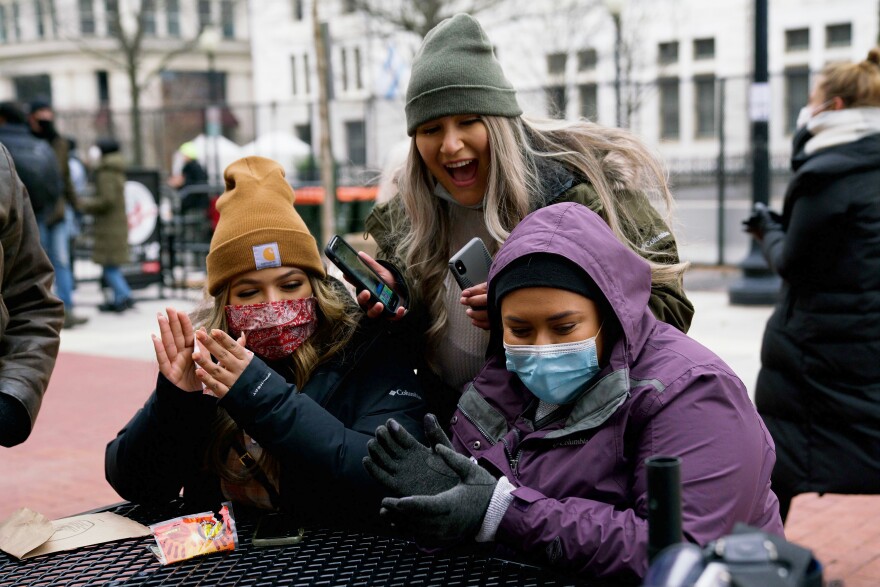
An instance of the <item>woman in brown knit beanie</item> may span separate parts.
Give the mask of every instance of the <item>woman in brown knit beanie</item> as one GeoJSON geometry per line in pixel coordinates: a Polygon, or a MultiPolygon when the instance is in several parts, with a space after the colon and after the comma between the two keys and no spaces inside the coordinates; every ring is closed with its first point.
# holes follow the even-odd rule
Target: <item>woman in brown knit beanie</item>
{"type": "Polygon", "coordinates": [[[343,286],[325,273],[316,243],[293,206],[295,196],[278,163],[258,156],[236,161],[225,170],[226,190],[218,202],[219,220],[207,259],[207,305],[192,317],[171,308],[158,317],[160,336],[152,336],[160,371],[156,389],[144,407],[106,448],[107,480],[125,498],[139,503],[174,499],[183,487],[185,499],[213,507],[225,499],[269,509],[291,509],[307,515],[369,522],[375,518],[382,492],[360,464],[375,429],[392,417],[420,437],[424,410],[420,388],[402,345],[385,326],[365,318],[343,286]]]}
{"type": "MultiPolygon", "coordinates": [[[[377,240],[379,257],[398,267],[397,276],[382,267],[376,270],[410,300],[408,321],[422,334],[425,363],[418,373],[431,383],[429,406],[440,414],[451,415],[461,390],[483,365],[488,335],[485,282],[461,291],[447,269],[450,257],[474,237],[480,237],[493,255],[526,214],[553,203],[572,201],[585,205],[604,218],[616,236],[652,265],[652,294],[650,306],[658,318],[686,332],[694,310],[683,290],[682,277],[686,264],[680,262],[669,216],[658,213],[658,209],[670,211],[672,199],[661,163],[638,137],[626,130],[605,127],[586,120],[550,120],[524,116],[514,89],[494,55],[493,46],[480,24],[466,13],[442,21],[428,33],[414,58],[406,96],[407,132],[412,138],[409,156],[392,180],[399,192],[387,203],[378,205],[366,222],[367,231],[377,240]]],[[[381,310],[370,307],[367,313],[378,316],[381,310]]]]}

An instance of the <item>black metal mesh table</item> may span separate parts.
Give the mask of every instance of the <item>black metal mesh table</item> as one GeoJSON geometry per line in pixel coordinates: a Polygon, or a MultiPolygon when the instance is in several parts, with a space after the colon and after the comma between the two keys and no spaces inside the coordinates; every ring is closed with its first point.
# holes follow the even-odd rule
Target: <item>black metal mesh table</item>
{"type": "MultiPolygon", "coordinates": [[[[21,586],[33,587],[82,586],[246,586],[269,585],[286,586],[315,585],[462,586],[466,585],[531,586],[554,586],[586,584],[549,573],[539,568],[473,554],[461,555],[431,554],[420,551],[413,543],[392,537],[329,529],[307,529],[305,538],[300,544],[256,549],[250,542],[255,520],[236,511],[240,548],[234,552],[210,555],[166,566],[161,566],[147,547],[154,542],[152,537],[115,542],[19,561],[0,551],[0,587],[21,586]]],[[[192,512],[180,510],[179,504],[159,509],[123,503],[109,510],[147,525],[192,512]]]]}

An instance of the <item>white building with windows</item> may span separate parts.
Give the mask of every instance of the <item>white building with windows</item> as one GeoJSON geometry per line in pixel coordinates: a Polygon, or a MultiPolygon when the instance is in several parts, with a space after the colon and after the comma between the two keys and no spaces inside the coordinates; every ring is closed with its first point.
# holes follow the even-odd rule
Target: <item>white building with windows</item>
{"type": "MultiPolygon", "coordinates": [[[[204,109],[209,103],[250,105],[253,100],[251,70],[249,10],[246,0],[29,0],[0,0],[0,100],[16,100],[25,104],[36,98],[48,99],[59,116],[62,131],[87,141],[109,133],[122,140],[124,151],[132,154],[130,123],[133,96],[129,86],[132,75],[117,30],[131,41],[140,27],[142,34],[141,50],[135,53],[138,65],[136,79],[141,88],[140,99],[145,164],[165,168],[178,141],[204,128],[204,109]],[[200,36],[206,30],[213,34],[200,36]]],[[[225,125],[252,134],[250,117],[226,116],[225,125]]]]}
{"type": "MultiPolygon", "coordinates": [[[[720,121],[724,122],[725,151],[729,157],[746,159],[749,151],[749,101],[754,49],[753,0],[557,0],[506,0],[477,15],[496,47],[496,53],[527,114],[543,116],[586,117],[611,126],[619,119],[660,151],[673,169],[691,170],[713,165],[719,150],[720,121]]],[[[403,101],[410,63],[421,39],[356,10],[352,0],[320,0],[320,20],[325,23],[332,73],[331,125],[334,156],[343,167],[381,169],[389,152],[406,140],[403,101]]],[[[862,60],[877,41],[880,10],[877,0],[769,0],[770,146],[774,158],[784,165],[797,112],[806,102],[813,73],[832,60],[862,60]]],[[[288,130],[314,145],[318,130],[315,60],[310,0],[251,0],[254,97],[261,113],[257,125],[288,130]]]]}

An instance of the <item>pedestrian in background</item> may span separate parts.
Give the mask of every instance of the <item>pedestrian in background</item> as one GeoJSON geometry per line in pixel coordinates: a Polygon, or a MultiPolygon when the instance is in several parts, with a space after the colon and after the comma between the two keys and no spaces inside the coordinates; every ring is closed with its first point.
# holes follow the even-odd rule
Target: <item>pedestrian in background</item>
{"type": "Polygon", "coordinates": [[[206,190],[198,191],[190,191],[186,189],[197,186],[208,186],[208,175],[198,160],[198,151],[196,145],[191,142],[185,142],[178,150],[183,161],[183,165],[180,174],[169,177],[168,184],[182,193],[180,204],[180,212],[185,213],[192,209],[207,213],[209,202],[209,195],[206,190]]]}
{"type": "MultiPolygon", "coordinates": [[[[37,225],[24,185],[17,176],[12,158],[4,146],[0,144],[0,253],[2,260],[0,279],[0,386],[0,445],[10,447],[24,442],[32,431],[55,363],[60,341],[59,334],[64,318],[64,306],[52,293],[53,268],[40,243],[37,225]]],[[[5,117],[6,105],[0,105],[0,116],[5,117]]]]}
{"type": "Polygon", "coordinates": [[[65,329],[86,323],[89,318],[74,314],[73,290],[74,284],[71,260],[69,223],[65,221],[67,208],[78,209],[77,196],[71,178],[69,166],[69,148],[68,139],[60,135],[55,125],[54,112],[49,103],[43,100],[35,100],[30,105],[30,112],[28,118],[31,130],[35,136],[48,142],[54,152],[61,178],[61,195],[55,203],[54,207],[45,214],[42,219],[38,218],[41,234],[41,239],[55,270],[56,276],[55,289],[65,306],[65,329]]]}
{"type": "Polygon", "coordinates": [[[755,402],[775,441],[778,459],[771,479],[785,519],[793,497],[804,492],[859,494],[880,494],[880,49],[874,47],[863,62],[827,64],[816,81],[795,133],[791,162],[794,175],[786,192],[781,217],[758,205],[746,228],[757,239],[772,270],[783,278],[782,292],[764,333],[755,402]]]}
{"type": "MultiPolygon", "coordinates": [[[[414,60],[406,97],[407,132],[412,138],[408,159],[395,178],[398,194],[387,203],[378,205],[366,221],[366,229],[377,241],[379,258],[392,262],[395,272],[376,264],[375,268],[407,300],[410,323],[417,334],[414,341],[425,361],[418,373],[431,385],[431,407],[444,422],[455,406],[462,386],[471,380],[483,363],[488,339],[485,282],[461,291],[447,268],[450,257],[474,237],[480,237],[493,254],[523,217],[534,210],[556,202],[572,201],[584,204],[600,214],[620,239],[652,264],[653,283],[650,306],[659,318],[686,332],[694,310],[683,291],[682,276],[686,264],[680,264],[675,239],[668,222],[652,207],[651,196],[668,208],[672,200],[661,164],[637,137],[625,130],[603,127],[588,121],[540,120],[523,116],[515,92],[494,55],[492,44],[477,21],[464,13],[440,22],[425,38],[414,60]]],[[[380,316],[381,309],[375,306],[367,311],[373,316],[380,316]]],[[[361,293],[360,302],[368,304],[367,293],[361,293]]]]}
{"type": "Polygon", "coordinates": [[[226,190],[219,200],[220,220],[207,257],[207,305],[195,314],[196,333],[188,316],[171,308],[158,318],[161,336],[153,339],[160,372],[154,394],[106,450],[106,478],[122,497],[137,502],[160,502],[175,499],[183,486],[186,501],[214,508],[224,499],[265,509],[284,509],[320,523],[376,521],[382,490],[361,465],[375,428],[392,416],[420,439],[421,421],[425,412],[413,366],[400,358],[401,342],[384,323],[366,319],[340,282],[327,276],[315,241],[293,205],[294,194],[279,163],[260,157],[250,157],[233,162],[225,171],[226,190]]]}
{"type": "Polygon", "coordinates": [[[95,194],[94,198],[83,200],[81,206],[82,211],[93,216],[93,243],[92,260],[102,266],[103,281],[112,289],[113,298],[99,305],[99,311],[120,313],[135,306],[131,290],[121,270],[121,266],[130,262],[130,255],[128,241],[128,222],[125,204],[124,189],[126,178],[125,170],[126,165],[118,143],[115,139],[101,139],[96,144],[100,152],[100,159],[94,171],[95,194]]]}

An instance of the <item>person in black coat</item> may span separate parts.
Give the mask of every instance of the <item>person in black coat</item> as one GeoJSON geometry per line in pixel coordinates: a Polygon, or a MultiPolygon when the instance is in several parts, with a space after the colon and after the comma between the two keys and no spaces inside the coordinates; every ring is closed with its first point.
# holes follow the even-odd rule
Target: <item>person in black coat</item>
{"type": "Polygon", "coordinates": [[[207,257],[207,288],[215,303],[193,316],[200,328],[195,331],[188,315],[170,308],[159,320],[160,336],[152,336],[160,371],[156,389],[144,406],[106,448],[106,479],[123,498],[137,502],[164,502],[179,496],[201,507],[215,507],[225,499],[259,508],[288,510],[323,523],[370,523],[375,521],[384,490],[366,473],[361,463],[376,428],[392,417],[420,439],[425,408],[413,369],[390,327],[365,318],[343,286],[326,275],[315,241],[292,205],[295,196],[277,162],[251,156],[231,164],[225,172],[226,191],[219,201],[220,220],[207,257]]]}
{"type": "Polygon", "coordinates": [[[765,330],[755,402],[776,444],[777,460],[772,476],[772,488],[779,498],[784,521],[793,497],[804,492],[859,494],[880,492],[880,48],[876,48],[860,63],[835,63],[826,67],[816,82],[794,138],[792,162],[794,174],[786,193],[781,217],[758,205],[746,228],[759,241],[770,266],[783,278],[782,294],[765,330]]]}

